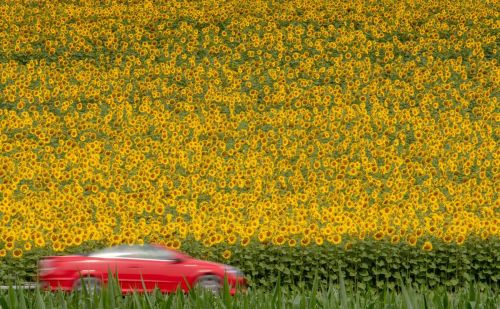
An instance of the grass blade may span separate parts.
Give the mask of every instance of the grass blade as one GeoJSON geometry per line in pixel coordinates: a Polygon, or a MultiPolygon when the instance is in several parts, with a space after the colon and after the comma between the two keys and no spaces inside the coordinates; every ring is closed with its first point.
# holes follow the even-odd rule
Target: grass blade
{"type": "Polygon", "coordinates": [[[341,307],[344,308],[348,308],[348,301],[345,284],[343,274],[341,269],[339,267],[339,279],[340,293],[340,297],[341,307]]]}
{"type": "Polygon", "coordinates": [[[35,291],[35,308],[44,309],[46,308],[45,303],[40,292],[38,288],[36,288],[35,291]]]}
{"type": "Polygon", "coordinates": [[[404,301],[406,305],[406,308],[411,309],[416,309],[418,308],[414,307],[413,302],[409,294],[409,292],[405,284],[401,284],[402,292],[404,301]]]}

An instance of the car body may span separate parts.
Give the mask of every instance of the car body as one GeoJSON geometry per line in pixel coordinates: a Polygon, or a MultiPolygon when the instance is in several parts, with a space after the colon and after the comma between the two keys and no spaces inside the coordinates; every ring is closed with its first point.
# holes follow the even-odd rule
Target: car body
{"type": "Polygon", "coordinates": [[[109,274],[117,277],[122,293],[128,293],[133,291],[144,292],[152,291],[156,288],[165,293],[174,292],[179,288],[186,292],[196,286],[209,289],[214,292],[220,291],[226,277],[232,296],[236,293],[237,289],[246,290],[246,281],[243,274],[239,269],[223,264],[196,259],[178,251],[168,249],[164,246],[153,244],[143,245],[120,245],[104,249],[88,254],[45,257],[39,261],[38,278],[42,288],[48,290],[55,290],[72,291],[81,288],[82,283],[88,287],[89,280],[98,287],[107,284],[109,274]]]}

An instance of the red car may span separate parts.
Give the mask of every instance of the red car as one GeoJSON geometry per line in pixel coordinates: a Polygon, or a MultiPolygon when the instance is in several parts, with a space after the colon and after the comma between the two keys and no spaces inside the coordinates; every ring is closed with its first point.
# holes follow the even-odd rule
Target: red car
{"type": "Polygon", "coordinates": [[[242,272],[235,267],[196,259],[177,251],[171,250],[159,245],[121,245],[100,250],[86,255],[53,256],[44,258],[39,262],[39,279],[42,289],[53,290],[60,289],[66,291],[80,290],[84,284],[89,290],[97,290],[108,281],[108,269],[117,277],[122,293],[127,293],[135,290],[140,292],[151,291],[156,287],[163,292],[174,292],[179,287],[186,292],[197,286],[217,293],[221,291],[226,276],[231,294],[235,294],[238,287],[245,291],[247,283],[242,272]]]}

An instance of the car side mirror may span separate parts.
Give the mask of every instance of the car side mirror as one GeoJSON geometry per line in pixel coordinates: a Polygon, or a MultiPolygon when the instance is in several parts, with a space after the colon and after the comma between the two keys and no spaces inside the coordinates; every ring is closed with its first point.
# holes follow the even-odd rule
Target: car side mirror
{"type": "Polygon", "coordinates": [[[181,263],[183,260],[182,258],[176,257],[172,259],[172,263],[177,264],[177,263],[181,263]]]}

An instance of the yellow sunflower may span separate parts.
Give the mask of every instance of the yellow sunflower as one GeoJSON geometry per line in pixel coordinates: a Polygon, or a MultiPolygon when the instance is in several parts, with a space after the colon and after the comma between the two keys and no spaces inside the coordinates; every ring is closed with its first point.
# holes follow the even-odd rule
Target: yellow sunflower
{"type": "Polygon", "coordinates": [[[427,241],[426,241],[423,246],[422,249],[426,251],[432,251],[432,249],[433,247],[431,242],[427,241]]]}
{"type": "Polygon", "coordinates": [[[222,255],[223,258],[226,259],[226,260],[231,258],[232,254],[233,253],[229,250],[224,250],[223,254],[222,255]]]}

